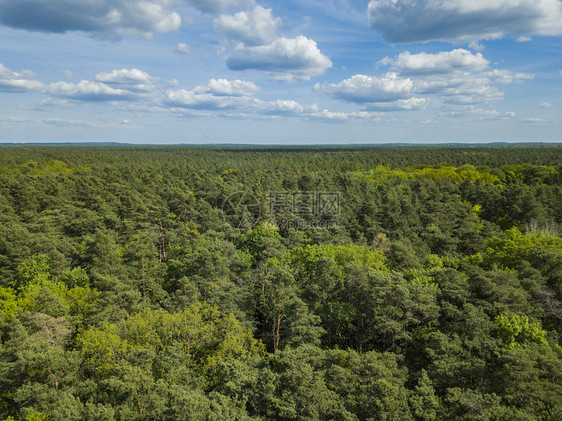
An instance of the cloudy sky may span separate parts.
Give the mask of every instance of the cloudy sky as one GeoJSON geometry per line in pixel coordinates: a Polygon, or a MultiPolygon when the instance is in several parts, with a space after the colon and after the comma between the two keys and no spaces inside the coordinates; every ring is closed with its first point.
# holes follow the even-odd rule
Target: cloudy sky
{"type": "Polygon", "coordinates": [[[233,0],[0,0],[0,142],[47,142],[110,141],[136,143],[360,144],[398,142],[437,143],[441,142],[562,141],[562,0],[289,0],[283,1],[233,0]]]}

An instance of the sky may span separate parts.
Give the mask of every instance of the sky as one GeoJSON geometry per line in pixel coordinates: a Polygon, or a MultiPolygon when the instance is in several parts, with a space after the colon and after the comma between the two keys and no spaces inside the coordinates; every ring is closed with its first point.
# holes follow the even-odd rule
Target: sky
{"type": "Polygon", "coordinates": [[[369,144],[402,142],[413,143],[562,142],[562,0],[289,0],[281,1],[241,0],[0,0],[0,142],[119,142],[149,144],[369,144]]]}

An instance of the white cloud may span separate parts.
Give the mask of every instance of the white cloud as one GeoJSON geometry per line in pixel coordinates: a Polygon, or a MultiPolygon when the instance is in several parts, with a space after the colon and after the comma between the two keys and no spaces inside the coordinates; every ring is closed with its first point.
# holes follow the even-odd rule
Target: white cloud
{"type": "Polygon", "coordinates": [[[361,104],[374,104],[374,106],[380,106],[388,101],[394,102],[398,100],[413,99],[417,95],[428,95],[456,96],[470,92],[474,92],[474,86],[472,90],[466,87],[467,81],[465,76],[458,79],[451,79],[449,75],[429,76],[425,78],[413,79],[409,77],[404,77],[394,72],[390,72],[380,76],[355,75],[336,84],[316,84],[315,89],[319,90],[336,99],[361,104]]]}
{"type": "Polygon", "coordinates": [[[489,61],[484,58],[481,53],[474,54],[468,50],[462,49],[455,49],[451,51],[445,51],[434,54],[429,54],[424,52],[417,54],[412,54],[407,51],[401,53],[394,59],[387,57],[381,60],[379,64],[391,65],[393,69],[397,69],[402,72],[411,73],[446,73],[457,70],[470,71],[481,71],[488,67],[489,61]]]}
{"type": "Polygon", "coordinates": [[[121,69],[97,74],[93,80],[84,79],[76,83],[60,81],[45,85],[36,81],[40,89],[34,89],[39,92],[59,99],[55,100],[51,98],[41,101],[40,107],[48,107],[54,105],[67,105],[67,100],[75,101],[94,102],[100,102],[134,100],[144,97],[153,91],[153,87],[149,80],[150,76],[146,73],[134,68],[132,69],[121,69]]]}
{"type": "Polygon", "coordinates": [[[477,108],[472,105],[467,105],[465,106],[461,106],[444,111],[439,113],[440,116],[454,117],[461,118],[469,116],[481,121],[492,120],[509,120],[516,116],[515,112],[510,111],[502,113],[494,109],[485,109],[477,108]]]}
{"type": "Polygon", "coordinates": [[[448,41],[494,39],[507,34],[516,36],[543,35],[558,35],[562,33],[562,3],[558,0],[392,0],[371,0],[368,5],[367,14],[373,28],[382,34],[383,38],[390,42],[414,42],[434,40],[443,40],[448,41]]]}
{"type": "Polygon", "coordinates": [[[72,0],[0,0],[0,24],[15,28],[33,31],[60,33],[71,31],[78,31],[97,35],[106,38],[116,39],[126,36],[139,35],[150,37],[155,33],[166,33],[178,30],[182,23],[181,8],[189,6],[206,13],[220,13],[233,8],[254,4],[254,0],[241,1],[237,0],[86,0],[79,1],[72,0]]]}
{"type": "Polygon", "coordinates": [[[336,84],[316,84],[315,89],[319,90],[337,99],[343,100],[356,103],[377,103],[394,99],[398,99],[411,96],[413,79],[400,77],[397,73],[391,72],[380,77],[357,74],[336,84]]]}
{"type": "Polygon", "coordinates": [[[0,92],[21,92],[38,91],[42,89],[44,85],[35,79],[35,74],[28,70],[24,70],[19,73],[14,72],[0,64],[0,92]]]}
{"type": "Polygon", "coordinates": [[[432,96],[438,97],[442,102],[450,104],[471,104],[501,100],[504,94],[497,87],[493,86],[492,82],[489,78],[477,73],[460,72],[455,74],[431,75],[425,78],[416,79],[413,90],[416,94],[432,96]]]}
{"type": "Polygon", "coordinates": [[[332,67],[332,63],[329,58],[321,53],[317,46],[316,42],[302,35],[295,38],[280,37],[268,45],[247,47],[242,44],[237,47],[227,60],[228,67],[232,70],[244,70],[251,69],[269,72],[275,79],[283,81],[308,80],[312,77],[323,74],[327,69],[332,67]]]}
{"type": "MultiPolygon", "coordinates": [[[[146,73],[137,69],[122,69],[99,73],[91,79],[84,79],[76,83],[60,81],[46,85],[34,79],[35,75],[32,71],[13,72],[0,64],[0,91],[15,90],[46,95],[49,97],[40,101],[34,110],[46,110],[54,107],[71,106],[79,102],[105,102],[113,105],[122,104],[120,109],[131,111],[140,109],[137,104],[139,99],[148,99],[143,106],[148,106],[152,112],[156,110],[162,111],[176,105],[200,112],[214,112],[227,117],[235,117],[266,118],[286,116],[308,118],[334,119],[358,118],[362,113],[333,113],[327,110],[320,110],[316,104],[308,105],[301,105],[291,100],[262,101],[255,96],[261,89],[253,82],[242,80],[212,79],[205,85],[197,86],[190,90],[182,89],[168,91],[167,96],[172,100],[173,104],[160,97],[146,80],[151,77],[146,73]],[[24,81],[27,85],[19,82],[24,81]]],[[[85,127],[85,122],[53,118],[42,120],[46,125],[85,127]]],[[[9,122],[21,122],[12,118],[9,122]]],[[[128,124],[124,120],[121,124],[128,124]]]]}
{"type": "Polygon", "coordinates": [[[262,106],[264,108],[269,112],[278,115],[295,115],[300,116],[313,114],[318,112],[318,108],[317,104],[315,104],[304,106],[293,100],[277,100],[267,103],[263,103],[262,106]]]}
{"type": "Polygon", "coordinates": [[[182,42],[178,43],[174,50],[174,52],[178,53],[179,54],[187,54],[191,53],[192,49],[191,47],[184,43],[180,43],[182,42]]]}
{"type": "Polygon", "coordinates": [[[146,92],[152,89],[153,85],[150,81],[150,76],[146,73],[140,70],[134,68],[132,69],[127,69],[113,70],[108,73],[100,73],[95,76],[95,80],[111,87],[124,90],[130,92],[146,92]]]}
{"type": "Polygon", "coordinates": [[[167,104],[168,106],[175,105],[195,111],[212,111],[221,115],[229,117],[260,118],[293,117],[297,118],[331,120],[343,120],[370,117],[369,113],[364,111],[347,113],[343,112],[332,112],[326,109],[320,109],[316,103],[303,105],[293,100],[282,100],[264,101],[254,97],[260,88],[251,82],[238,80],[230,81],[223,79],[211,79],[206,86],[198,86],[191,90],[184,89],[167,92],[168,97],[173,100],[174,104],[167,104]]]}
{"type": "Polygon", "coordinates": [[[503,94],[496,85],[508,84],[534,78],[534,76],[526,73],[513,73],[507,70],[489,69],[489,62],[479,53],[474,54],[465,49],[457,49],[433,54],[426,53],[412,54],[406,51],[393,58],[385,57],[378,64],[391,66],[391,71],[380,76],[356,75],[335,84],[316,84],[315,88],[336,99],[357,103],[372,109],[382,106],[387,101],[392,101],[384,106],[390,110],[409,110],[424,108],[431,103],[438,108],[451,110],[457,107],[465,107],[480,103],[489,103],[503,99],[503,94]]]}
{"type": "Polygon", "coordinates": [[[494,70],[482,73],[482,75],[491,79],[496,83],[503,84],[510,84],[514,82],[520,82],[524,80],[529,80],[534,79],[534,75],[525,73],[513,73],[507,70],[494,69],[494,70]]]}
{"type": "Polygon", "coordinates": [[[398,111],[409,111],[422,109],[426,107],[427,103],[426,99],[413,96],[413,80],[409,78],[403,78],[394,73],[388,73],[380,77],[361,75],[355,75],[337,84],[316,84],[315,89],[323,92],[336,99],[360,104],[371,110],[398,111]]]}
{"type": "Polygon", "coordinates": [[[277,101],[265,102],[261,102],[260,105],[262,109],[262,112],[276,116],[299,117],[297,118],[341,121],[355,119],[368,119],[372,114],[365,111],[355,112],[333,112],[326,109],[320,109],[316,103],[308,105],[302,105],[295,101],[291,100],[275,100],[277,101]]]}
{"type": "Polygon", "coordinates": [[[240,80],[235,80],[231,81],[224,79],[211,79],[206,86],[198,86],[191,90],[187,90],[183,89],[174,91],[169,91],[167,94],[174,103],[180,106],[193,109],[220,110],[228,109],[255,108],[256,101],[253,95],[260,89],[254,83],[240,80]]]}
{"type": "Polygon", "coordinates": [[[553,106],[554,105],[548,102],[544,102],[540,104],[539,103],[539,108],[541,108],[545,109],[549,108],[553,106]]]}
{"type": "Polygon", "coordinates": [[[276,32],[283,22],[280,18],[274,18],[271,9],[266,9],[261,6],[257,5],[252,10],[239,12],[233,15],[222,15],[214,20],[214,27],[217,32],[222,34],[231,40],[243,42],[247,45],[252,46],[268,44],[274,40],[276,32]]]}
{"type": "Polygon", "coordinates": [[[89,1],[57,0],[0,0],[0,23],[11,27],[28,30],[46,32],[63,33],[69,31],[79,31],[87,33],[91,33],[110,38],[119,38],[123,36],[134,35],[151,36],[154,32],[165,33],[176,30],[181,26],[181,17],[173,8],[180,3],[175,0],[103,0],[89,1]]]}
{"type": "Polygon", "coordinates": [[[365,111],[353,112],[334,112],[327,109],[320,109],[316,103],[303,105],[293,100],[277,100],[268,102],[259,101],[260,113],[270,115],[276,117],[293,117],[307,119],[342,121],[353,119],[368,119],[373,114],[365,111]]]}
{"type": "Polygon", "coordinates": [[[511,111],[502,113],[494,109],[490,110],[474,109],[471,114],[478,116],[483,120],[509,120],[513,118],[516,114],[511,111]]]}
{"type": "Polygon", "coordinates": [[[225,41],[218,51],[225,54],[227,66],[232,70],[255,70],[268,73],[273,79],[286,82],[294,82],[300,80],[309,80],[313,77],[323,74],[327,69],[332,67],[332,63],[328,57],[321,53],[315,41],[302,35],[292,38],[277,35],[279,29],[282,24],[282,20],[272,15],[272,10],[255,4],[252,9],[231,15],[223,14],[214,20],[214,30],[225,37],[225,41]],[[231,49],[235,43],[235,48],[231,49]]]}
{"type": "MultiPolygon", "coordinates": [[[[369,113],[365,111],[353,112],[348,113],[346,112],[332,112],[328,110],[324,109],[324,110],[319,111],[312,116],[319,119],[330,120],[348,120],[353,119],[366,120],[372,117],[374,117],[372,113],[369,113]]],[[[374,121],[380,121],[377,117],[374,121]]]]}
{"type": "Polygon", "coordinates": [[[101,82],[112,83],[128,83],[131,81],[146,81],[147,74],[137,69],[133,68],[134,69],[127,69],[113,70],[110,72],[103,72],[96,75],[95,79],[101,82]]]}
{"type": "Polygon", "coordinates": [[[411,111],[423,109],[427,107],[428,101],[426,98],[411,97],[413,98],[397,100],[389,103],[380,103],[378,108],[383,111],[411,111]]]}
{"type": "Polygon", "coordinates": [[[45,87],[43,91],[45,93],[52,96],[65,98],[74,100],[95,102],[98,101],[109,101],[130,99],[133,97],[132,93],[122,89],[117,89],[100,82],[86,80],[82,80],[77,83],[70,83],[61,81],[53,83],[45,87]]]}
{"type": "Polygon", "coordinates": [[[208,84],[208,86],[203,88],[205,92],[209,92],[215,95],[222,96],[253,96],[260,88],[252,82],[239,80],[230,81],[225,79],[211,79],[208,84]]]}

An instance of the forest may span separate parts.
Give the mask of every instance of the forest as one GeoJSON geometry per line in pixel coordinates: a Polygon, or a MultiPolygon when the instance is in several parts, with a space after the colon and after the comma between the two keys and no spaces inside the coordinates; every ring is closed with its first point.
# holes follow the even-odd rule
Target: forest
{"type": "Polygon", "coordinates": [[[562,145],[402,146],[48,146],[0,145],[0,420],[562,420],[562,145]]]}

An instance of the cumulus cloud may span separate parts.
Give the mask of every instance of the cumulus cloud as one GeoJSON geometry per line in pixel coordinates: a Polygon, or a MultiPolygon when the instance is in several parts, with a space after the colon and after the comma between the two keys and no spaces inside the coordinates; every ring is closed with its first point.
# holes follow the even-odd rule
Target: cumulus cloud
{"type": "Polygon", "coordinates": [[[87,0],[80,1],[71,0],[0,0],[0,24],[15,28],[33,31],[60,33],[71,31],[79,31],[93,34],[107,38],[119,38],[132,35],[141,35],[150,37],[154,33],[165,33],[178,30],[183,22],[177,9],[187,5],[206,13],[220,13],[235,7],[254,4],[254,0],[241,1],[237,0],[87,0]]]}
{"type": "MultiPolygon", "coordinates": [[[[113,70],[110,72],[103,72],[98,74],[92,79],[84,79],[76,83],[60,81],[43,86],[40,92],[49,96],[63,100],[75,101],[94,102],[123,101],[140,99],[154,91],[148,74],[140,70],[134,68],[130,69],[113,70]]],[[[47,105],[56,105],[60,103],[49,100],[47,105]]]]}
{"type": "Polygon", "coordinates": [[[336,84],[316,84],[315,89],[320,90],[337,99],[343,100],[356,103],[376,103],[386,101],[393,99],[408,97],[412,91],[412,80],[409,78],[404,78],[395,73],[391,72],[379,77],[357,74],[336,84]]]}
{"type": "MultiPolygon", "coordinates": [[[[310,117],[317,119],[326,120],[349,120],[353,119],[366,120],[370,118],[375,118],[372,114],[365,111],[353,112],[334,112],[324,109],[313,113],[310,117]]],[[[376,121],[380,120],[377,117],[375,120],[376,121]]]]}
{"type": "Polygon", "coordinates": [[[146,92],[152,89],[152,85],[150,82],[150,76],[146,73],[140,70],[134,68],[132,69],[126,69],[114,70],[108,73],[100,73],[95,76],[95,80],[113,88],[120,89],[130,92],[146,92]]]}
{"type": "Polygon", "coordinates": [[[553,104],[552,104],[548,102],[542,102],[544,103],[539,104],[539,108],[541,108],[546,109],[552,107],[553,104]]]}
{"type": "Polygon", "coordinates": [[[521,37],[535,34],[542,35],[558,35],[562,33],[562,3],[558,0],[393,0],[371,0],[368,5],[367,14],[373,28],[382,34],[384,39],[390,42],[416,42],[434,40],[443,40],[448,41],[494,39],[508,34],[521,37]]]}
{"type": "Polygon", "coordinates": [[[11,70],[0,64],[0,92],[19,92],[38,91],[42,89],[44,85],[35,79],[35,75],[32,71],[24,70],[18,73],[11,70]]]}
{"type": "Polygon", "coordinates": [[[354,119],[366,119],[372,116],[372,113],[366,111],[352,112],[336,112],[325,109],[321,109],[316,103],[303,105],[293,100],[277,100],[267,102],[259,101],[260,113],[276,117],[291,117],[314,120],[342,121],[354,119]]]}
{"type": "Polygon", "coordinates": [[[239,12],[233,15],[222,15],[214,20],[214,29],[231,40],[242,42],[249,46],[263,45],[273,41],[276,33],[283,21],[279,18],[274,18],[271,9],[267,9],[257,5],[252,10],[239,12]]]}
{"type": "Polygon", "coordinates": [[[332,63],[329,58],[321,53],[317,46],[316,42],[302,35],[295,38],[278,38],[268,45],[248,47],[244,45],[239,45],[227,60],[228,67],[232,70],[240,70],[253,69],[268,72],[276,79],[284,81],[308,80],[312,77],[323,74],[327,69],[332,67],[332,63]]]}
{"type": "Polygon", "coordinates": [[[181,26],[181,17],[173,8],[177,2],[173,0],[103,0],[89,1],[57,0],[0,0],[0,23],[14,28],[45,32],[63,33],[69,31],[80,31],[88,33],[95,33],[104,37],[115,38],[130,35],[141,35],[150,36],[155,32],[164,33],[176,30],[181,26]]]}
{"type": "Polygon", "coordinates": [[[479,74],[473,74],[467,72],[458,74],[442,75],[432,75],[425,78],[416,79],[413,90],[416,94],[437,97],[443,102],[449,104],[471,104],[497,101],[503,99],[503,94],[497,87],[493,85],[490,79],[479,74]]]}
{"type": "Polygon", "coordinates": [[[232,70],[255,70],[268,73],[273,79],[286,82],[292,82],[300,80],[309,80],[313,77],[323,74],[327,69],[332,67],[332,63],[328,57],[321,53],[315,41],[303,35],[291,38],[278,35],[278,31],[282,24],[282,20],[272,15],[272,10],[255,4],[252,9],[231,15],[223,14],[214,20],[214,30],[223,35],[225,39],[223,50],[228,52],[225,54],[227,66],[232,70]],[[237,46],[232,49],[233,43],[237,46]]]}
{"type": "MultiPolygon", "coordinates": [[[[154,111],[161,111],[178,106],[202,114],[210,114],[233,118],[269,118],[290,117],[308,119],[335,120],[361,119],[370,117],[370,113],[365,111],[353,112],[335,112],[320,108],[316,103],[304,105],[290,99],[282,99],[265,101],[256,97],[261,88],[251,81],[236,79],[211,78],[206,85],[200,85],[190,89],[171,89],[166,92],[169,102],[157,92],[147,81],[153,77],[138,69],[117,69],[96,74],[93,78],[80,80],[76,83],[61,81],[45,84],[35,79],[35,74],[31,71],[14,72],[0,64],[0,91],[28,92],[48,96],[37,104],[35,110],[44,110],[62,106],[69,107],[81,103],[109,103],[117,109],[132,111],[145,108],[154,111]]],[[[82,121],[48,118],[42,123],[62,127],[70,126],[79,127],[86,127],[88,123],[82,121]]],[[[415,107],[417,99],[411,98],[395,104],[402,109],[415,107]]],[[[20,118],[13,117],[8,119],[0,119],[4,123],[23,123],[28,121],[20,118]]],[[[121,124],[128,124],[128,120],[123,120],[121,124]]]]}
{"type": "Polygon", "coordinates": [[[354,112],[334,112],[327,109],[320,109],[316,103],[305,105],[303,105],[293,100],[278,100],[274,101],[266,102],[261,101],[260,104],[261,112],[276,117],[294,117],[306,119],[340,121],[354,119],[364,119],[368,118],[372,115],[366,111],[354,112]]]}
{"type": "Polygon", "coordinates": [[[122,69],[96,75],[93,80],[82,80],[77,83],[59,81],[47,85],[37,80],[34,73],[30,71],[15,72],[0,64],[0,91],[7,92],[32,92],[44,94],[60,100],[48,99],[41,102],[40,106],[61,104],[60,99],[65,100],[100,102],[106,101],[127,100],[138,98],[150,92],[152,88],[147,82],[149,75],[137,69],[122,69]]]}
{"type": "Polygon", "coordinates": [[[194,109],[219,110],[230,109],[251,108],[255,105],[256,101],[253,95],[260,89],[254,83],[240,80],[235,80],[231,81],[224,79],[211,79],[206,86],[198,86],[191,90],[182,89],[174,91],[170,91],[166,94],[175,104],[184,107],[194,109]]]}
{"type": "Polygon", "coordinates": [[[364,111],[356,112],[333,112],[326,109],[320,109],[316,103],[304,105],[290,99],[286,100],[281,99],[270,101],[264,101],[254,96],[260,89],[251,82],[239,80],[211,79],[207,85],[198,86],[191,90],[184,89],[167,92],[167,96],[174,101],[167,106],[176,106],[202,112],[217,112],[224,116],[251,118],[266,118],[291,117],[308,119],[339,120],[366,118],[371,115],[364,111]]]}
{"type": "Polygon", "coordinates": [[[429,101],[425,98],[412,97],[412,98],[393,101],[386,103],[373,104],[375,109],[379,109],[383,111],[411,111],[425,109],[429,101]]]}
{"type": "Polygon", "coordinates": [[[295,116],[309,116],[319,112],[317,104],[305,105],[304,106],[297,102],[293,100],[275,100],[277,101],[266,102],[262,102],[261,106],[265,112],[276,115],[295,116]]]}
{"type": "Polygon", "coordinates": [[[482,73],[482,75],[491,79],[496,83],[501,84],[510,84],[514,82],[520,82],[524,80],[529,80],[534,79],[534,75],[525,73],[513,73],[507,70],[494,69],[494,70],[482,73]]]}
{"type": "Polygon", "coordinates": [[[489,102],[501,99],[503,95],[494,84],[506,84],[526,79],[530,79],[534,76],[522,73],[513,73],[509,71],[496,69],[488,70],[489,61],[485,59],[481,53],[473,53],[464,49],[456,49],[449,51],[444,51],[433,54],[426,53],[412,54],[406,51],[393,58],[386,57],[378,63],[390,66],[393,72],[388,74],[407,76],[415,78],[410,89],[402,94],[430,96],[439,96],[442,101],[448,103],[468,104],[482,102],[489,102]]]}
{"type": "Polygon", "coordinates": [[[367,109],[372,109],[390,111],[409,111],[422,109],[426,107],[427,103],[426,98],[413,97],[413,80],[409,78],[404,78],[399,76],[395,73],[388,73],[379,77],[375,76],[355,75],[336,84],[316,84],[315,89],[323,92],[336,99],[363,105],[367,109]]]}
{"type": "Polygon", "coordinates": [[[124,100],[132,98],[132,93],[122,89],[113,88],[101,82],[85,80],[81,80],[79,83],[72,83],[60,81],[46,86],[43,92],[52,96],[65,98],[74,100],[95,102],[98,101],[105,101],[124,100]]]}
{"type": "MultiPolygon", "coordinates": [[[[323,92],[333,98],[361,105],[367,109],[384,108],[390,110],[412,110],[426,108],[430,103],[440,109],[453,110],[458,107],[464,111],[475,104],[488,103],[500,100],[504,97],[497,85],[514,83],[533,78],[533,75],[498,69],[489,69],[489,62],[480,53],[474,54],[468,50],[459,49],[433,54],[424,53],[416,54],[405,52],[393,58],[386,57],[378,63],[390,66],[390,71],[382,75],[355,75],[338,83],[324,84],[316,84],[315,89],[323,92]]],[[[489,116],[499,118],[502,116],[493,114],[489,116]]]]}
{"type": "MultiPolygon", "coordinates": [[[[34,72],[28,71],[14,72],[0,64],[0,91],[9,92],[29,92],[49,96],[38,103],[37,110],[49,109],[54,106],[71,106],[80,102],[123,104],[131,110],[139,108],[135,105],[140,99],[147,100],[152,108],[162,110],[166,107],[177,106],[204,112],[212,112],[229,117],[247,117],[258,118],[293,117],[338,120],[353,118],[361,118],[368,115],[364,112],[340,113],[318,108],[318,104],[302,105],[292,100],[263,101],[255,96],[261,90],[254,82],[242,80],[212,79],[205,85],[199,85],[190,90],[186,89],[169,90],[166,94],[171,103],[160,97],[147,81],[151,76],[138,69],[119,69],[99,73],[90,79],[83,79],[76,83],[62,81],[46,84],[36,80],[34,72]]],[[[49,118],[42,123],[59,126],[84,126],[83,122],[49,118]]],[[[18,123],[24,121],[13,118],[2,122],[18,123]]]]}
{"type": "Polygon", "coordinates": [[[455,49],[451,51],[445,51],[434,54],[429,54],[424,52],[417,54],[412,54],[407,51],[401,53],[393,59],[388,57],[382,59],[379,63],[385,65],[391,65],[392,68],[408,73],[446,73],[457,70],[472,71],[481,71],[488,67],[489,61],[485,59],[481,53],[474,54],[468,50],[462,49],[455,49]]]}
{"type": "Polygon", "coordinates": [[[253,96],[260,88],[252,82],[239,80],[230,81],[225,79],[210,79],[210,80],[207,86],[203,88],[204,92],[209,92],[215,95],[222,96],[253,96]]]}
{"type": "Polygon", "coordinates": [[[516,114],[511,111],[501,113],[494,109],[486,109],[478,108],[472,105],[462,106],[445,111],[439,113],[440,116],[455,117],[465,117],[470,116],[475,118],[480,121],[493,120],[509,120],[513,118],[516,114]]]}

